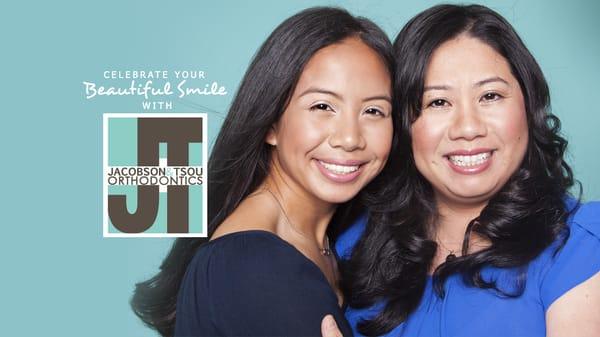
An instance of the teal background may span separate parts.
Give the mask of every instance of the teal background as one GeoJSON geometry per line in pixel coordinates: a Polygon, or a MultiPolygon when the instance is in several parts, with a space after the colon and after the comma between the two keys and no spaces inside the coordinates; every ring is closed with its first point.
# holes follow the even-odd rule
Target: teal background
{"type": "MultiPolygon", "coordinates": [[[[371,1],[121,1],[108,0],[99,2],[79,1],[23,1],[4,4],[0,22],[2,38],[1,86],[2,103],[0,127],[3,187],[2,200],[2,285],[2,336],[155,336],[132,313],[127,304],[135,283],[155,274],[172,240],[148,238],[138,239],[102,238],[102,112],[141,112],[141,99],[129,97],[103,97],[85,100],[83,81],[102,83],[102,71],[135,69],[204,70],[208,78],[226,86],[230,94],[222,97],[197,97],[174,101],[174,112],[209,112],[209,139],[215,137],[237,86],[253,54],[276,25],[299,10],[314,5],[342,5],[354,13],[373,18],[393,38],[407,20],[418,12],[438,2],[385,0],[371,1]]],[[[570,143],[569,160],[583,185],[585,199],[600,199],[600,151],[600,109],[597,99],[600,74],[600,19],[600,3],[596,1],[481,1],[505,16],[515,27],[539,62],[551,87],[554,112],[563,120],[563,130],[570,143]]]]}

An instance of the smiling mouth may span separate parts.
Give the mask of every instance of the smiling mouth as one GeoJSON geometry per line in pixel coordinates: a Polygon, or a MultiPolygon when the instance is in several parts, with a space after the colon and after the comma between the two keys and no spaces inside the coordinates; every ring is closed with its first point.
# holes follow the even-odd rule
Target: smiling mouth
{"type": "Polygon", "coordinates": [[[332,182],[340,184],[352,183],[361,175],[364,170],[363,168],[367,162],[358,160],[338,161],[330,160],[326,161],[319,159],[314,160],[318,169],[326,179],[332,182]]]}
{"type": "Polygon", "coordinates": [[[328,163],[321,160],[319,160],[319,162],[324,168],[333,173],[339,175],[343,175],[350,174],[357,171],[359,169],[360,165],[343,165],[328,163]]]}
{"type": "Polygon", "coordinates": [[[476,149],[468,151],[466,150],[461,150],[449,153],[444,156],[447,160],[449,167],[454,171],[460,174],[467,175],[473,175],[481,173],[487,170],[490,166],[492,162],[494,153],[497,149],[476,149]]]}
{"type": "Polygon", "coordinates": [[[492,155],[492,151],[471,155],[448,155],[447,157],[452,164],[461,167],[467,168],[479,166],[485,163],[492,155]]]}

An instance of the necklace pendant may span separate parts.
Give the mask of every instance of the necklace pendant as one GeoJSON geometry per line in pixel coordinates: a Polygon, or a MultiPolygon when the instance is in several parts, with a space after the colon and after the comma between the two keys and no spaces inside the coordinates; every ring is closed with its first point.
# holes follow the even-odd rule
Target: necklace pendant
{"type": "Polygon", "coordinates": [[[451,254],[448,254],[446,258],[446,262],[449,262],[454,260],[455,258],[456,260],[456,255],[453,253],[449,253],[451,254]]]}

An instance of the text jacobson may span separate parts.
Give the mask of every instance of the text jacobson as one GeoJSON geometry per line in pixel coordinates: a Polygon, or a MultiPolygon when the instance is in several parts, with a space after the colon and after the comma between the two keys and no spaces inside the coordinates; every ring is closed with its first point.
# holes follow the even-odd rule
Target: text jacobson
{"type": "Polygon", "coordinates": [[[107,173],[109,177],[118,176],[126,177],[145,176],[203,176],[203,167],[187,166],[174,166],[166,167],[144,166],[130,166],[128,167],[111,167],[107,173]]]}

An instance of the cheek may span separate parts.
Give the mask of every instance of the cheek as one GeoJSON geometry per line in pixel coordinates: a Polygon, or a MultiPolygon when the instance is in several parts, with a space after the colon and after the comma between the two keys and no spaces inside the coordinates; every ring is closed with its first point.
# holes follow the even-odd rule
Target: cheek
{"type": "Polygon", "coordinates": [[[282,118],[279,131],[277,136],[281,149],[294,150],[305,152],[319,145],[326,133],[326,127],[324,124],[320,125],[309,118],[301,118],[303,117],[301,113],[297,113],[284,119],[282,118]]]}
{"type": "Polygon", "coordinates": [[[498,120],[497,125],[497,129],[503,140],[506,145],[512,148],[515,158],[521,158],[525,153],[528,141],[528,126],[525,109],[523,105],[519,103],[515,103],[504,115],[504,118],[498,120]]]}
{"type": "Polygon", "coordinates": [[[289,114],[280,120],[280,126],[277,135],[278,144],[277,149],[282,164],[289,169],[300,168],[307,164],[306,160],[312,151],[321,145],[327,138],[328,133],[327,128],[329,127],[327,123],[321,123],[303,113],[303,111],[296,111],[295,113],[289,114]]]}
{"type": "Polygon", "coordinates": [[[363,128],[362,134],[365,139],[368,149],[378,158],[387,159],[388,156],[391,149],[393,134],[393,125],[391,119],[388,118],[387,120],[374,123],[363,128]]]}
{"type": "Polygon", "coordinates": [[[437,148],[443,135],[439,130],[435,128],[435,124],[424,116],[420,116],[413,124],[411,128],[412,148],[416,164],[419,164],[429,160],[434,160],[436,151],[437,148]]]}

